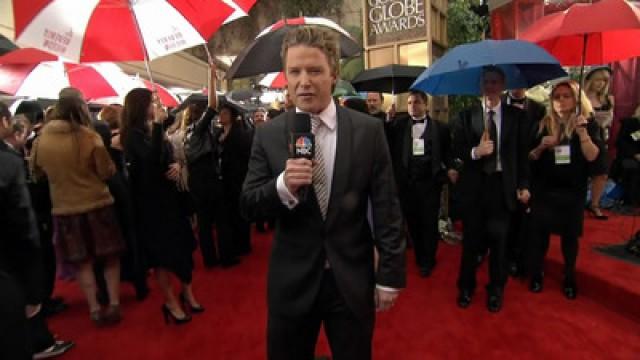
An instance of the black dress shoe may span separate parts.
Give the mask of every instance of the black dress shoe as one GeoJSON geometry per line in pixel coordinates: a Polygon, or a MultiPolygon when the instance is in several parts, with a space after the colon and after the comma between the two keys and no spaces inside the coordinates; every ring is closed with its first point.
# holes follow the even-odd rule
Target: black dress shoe
{"type": "Polygon", "coordinates": [[[224,260],[226,261],[221,261],[221,267],[224,268],[229,268],[237,265],[240,263],[240,259],[236,258],[232,258],[234,259],[224,260]]]}
{"type": "Polygon", "coordinates": [[[530,283],[529,290],[534,293],[538,293],[542,292],[543,288],[543,281],[540,279],[532,279],[530,283]]]}
{"type": "Polygon", "coordinates": [[[467,308],[471,304],[472,298],[472,294],[470,291],[466,290],[461,290],[459,293],[457,300],[457,303],[460,308],[467,308]]]}
{"type": "Polygon", "coordinates": [[[570,300],[575,300],[577,296],[577,290],[575,284],[566,283],[563,287],[563,292],[566,298],[570,300]]]}
{"type": "Polygon", "coordinates": [[[488,297],[487,304],[487,308],[490,312],[495,313],[499,312],[502,308],[503,299],[501,294],[490,294],[488,297]]]}
{"type": "Polygon", "coordinates": [[[420,266],[419,268],[419,272],[420,276],[424,278],[429,277],[432,273],[435,266],[435,264],[433,265],[428,265],[420,266]]]}
{"type": "Polygon", "coordinates": [[[517,263],[515,262],[510,262],[509,267],[509,274],[510,276],[515,278],[520,276],[520,269],[517,263]]]}

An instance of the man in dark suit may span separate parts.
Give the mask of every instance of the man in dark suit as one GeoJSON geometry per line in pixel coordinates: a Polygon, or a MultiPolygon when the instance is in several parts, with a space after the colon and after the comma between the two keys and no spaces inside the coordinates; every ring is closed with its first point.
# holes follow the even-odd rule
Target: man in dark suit
{"type": "Polygon", "coordinates": [[[0,103],[0,281],[2,285],[0,293],[0,341],[0,359],[23,359],[52,357],[60,355],[69,350],[74,344],[68,341],[55,340],[47,325],[43,312],[42,301],[45,297],[44,274],[41,242],[27,186],[22,155],[5,140],[13,134],[13,125],[10,112],[4,103],[0,103]]]}
{"type": "MultiPolygon", "coordinates": [[[[518,204],[510,225],[507,243],[507,257],[508,271],[510,275],[515,277],[524,276],[527,272],[526,266],[529,262],[532,251],[528,247],[532,242],[527,240],[528,235],[529,207],[523,204],[518,204]]],[[[520,124],[521,130],[526,136],[527,143],[531,140],[535,139],[539,128],[539,124],[546,114],[546,108],[541,104],[526,96],[526,89],[521,88],[508,91],[502,99],[507,104],[521,109],[525,111],[526,115],[520,124]]]]}
{"type": "Polygon", "coordinates": [[[251,217],[267,214],[275,215],[277,222],[268,276],[268,317],[267,350],[269,359],[312,360],[319,330],[323,323],[335,359],[371,359],[375,310],[388,310],[397,299],[399,290],[405,286],[405,240],[403,236],[401,211],[395,188],[391,163],[382,122],[376,121],[369,116],[337,105],[332,101],[331,94],[337,78],[339,54],[335,34],[315,27],[297,27],[286,36],[282,51],[289,92],[297,111],[310,114],[312,131],[315,135],[315,160],[289,158],[289,141],[291,126],[296,120],[295,111],[287,112],[256,129],[251,157],[241,199],[242,208],[251,217]],[[367,220],[367,208],[370,199],[372,210],[373,230],[367,220]],[[378,263],[374,265],[374,246],[380,255],[378,263]]]}
{"type": "Polygon", "coordinates": [[[420,91],[412,91],[408,98],[408,115],[391,120],[386,126],[393,166],[401,204],[413,243],[417,264],[422,277],[429,276],[436,264],[436,255],[439,238],[438,224],[442,187],[448,176],[455,183],[458,171],[454,170],[450,149],[451,140],[448,126],[430,118],[427,113],[428,105],[428,96],[420,91]]]}
{"type": "Polygon", "coordinates": [[[484,240],[489,247],[490,255],[487,307],[492,312],[499,312],[502,306],[503,292],[506,281],[506,243],[511,216],[516,206],[516,200],[526,203],[529,198],[527,149],[524,132],[520,128],[524,114],[522,110],[502,103],[500,97],[505,85],[505,75],[498,67],[486,67],[483,72],[481,86],[484,97],[483,106],[463,111],[454,131],[454,152],[464,163],[460,179],[460,189],[463,202],[463,251],[458,282],[459,294],[457,302],[460,307],[465,308],[469,306],[476,286],[477,255],[484,240]]]}

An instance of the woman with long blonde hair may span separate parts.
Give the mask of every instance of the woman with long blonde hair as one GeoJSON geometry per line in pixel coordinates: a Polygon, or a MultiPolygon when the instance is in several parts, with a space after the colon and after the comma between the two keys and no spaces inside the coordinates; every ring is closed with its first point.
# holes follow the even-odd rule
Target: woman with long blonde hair
{"type": "MultiPolygon", "coordinates": [[[[606,145],[609,138],[609,130],[613,121],[613,115],[614,101],[613,96],[609,94],[611,69],[604,67],[600,67],[592,70],[586,75],[584,85],[584,91],[592,106],[594,115],[593,118],[600,129],[602,138],[606,145]]],[[[588,209],[595,218],[601,220],[605,220],[609,218],[601,212],[600,205],[600,201],[604,191],[608,176],[608,163],[607,152],[603,151],[599,155],[601,159],[591,170],[591,203],[588,209]]]]}
{"type": "Polygon", "coordinates": [[[579,244],[578,239],[582,234],[584,216],[583,205],[586,194],[590,167],[599,159],[599,153],[604,147],[596,122],[586,120],[591,113],[591,107],[584,94],[580,98],[580,111],[577,113],[578,95],[578,84],[573,81],[564,81],[555,85],[551,92],[550,107],[548,114],[540,123],[534,143],[536,147],[530,152],[531,166],[531,190],[532,240],[534,247],[532,258],[532,274],[530,290],[536,293],[542,291],[543,275],[543,263],[549,244],[551,233],[560,235],[562,243],[562,251],[565,263],[563,292],[568,299],[574,299],[577,295],[575,272],[579,244]]]}

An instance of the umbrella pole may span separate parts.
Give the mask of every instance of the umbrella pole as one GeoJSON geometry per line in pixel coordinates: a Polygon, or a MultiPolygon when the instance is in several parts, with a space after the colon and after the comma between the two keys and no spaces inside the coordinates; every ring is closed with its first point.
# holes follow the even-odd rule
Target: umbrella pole
{"type": "Polygon", "coordinates": [[[129,9],[133,19],[138,37],[143,50],[144,60],[146,71],[152,86],[152,92],[156,91],[155,83],[152,75],[148,53],[146,48],[139,24],[131,3],[132,2],[128,2],[129,9]]]}
{"type": "Polygon", "coordinates": [[[577,115],[579,115],[582,111],[582,104],[581,100],[582,96],[582,91],[583,79],[585,63],[587,47],[587,36],[586,32],[583,36],[583,49],[581,61],[580,78],[579,85],[579,89],[577,103],[577,115]]]}

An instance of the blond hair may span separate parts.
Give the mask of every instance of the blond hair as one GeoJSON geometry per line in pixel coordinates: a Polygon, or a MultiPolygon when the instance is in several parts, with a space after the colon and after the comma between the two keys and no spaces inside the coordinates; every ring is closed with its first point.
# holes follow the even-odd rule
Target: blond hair
{"type": "Polygon", "coordinates": [[[578,99],[580,99],[580,114],[586,118],[592,117],[593,109],[590,102],[583,92],[581,92],[579,97],[579,87],[578,83],[572,80],[565,80],[554,85],[550,94],[550,103],[547,116],[540,122],[539,134],[546,130],[549,135],[554,135],[559,134],[560,140],[566,139],[570,139],[576,127],[576,116],[570,116],[565,123],[562,118],[562,115],[557,113],[554,109],[553,104],[553,97],[556,90],[561,87],[566,87],[570,89],[574,97],[575,103],[578,104],[578,99]],[[564,129],[561,128],[563,123],[564,125],[564,129]]]}
{"type": "Polygon", "coordinates": [[[281,55],[283,67],[286,69],[286,61],[288,49],[295,46],[305,46],[315,48],[323,52],[326,56],[332,73],[337,77],[339,72],[339,61],[340,57],[339,44],[338,40],[335,34],[330,30],[315,26],[297,26],[287,33],[282,44],[281,55]]]}
{"type": "Polygon", "coordinates": [[[584,91],[588,94],[592,92],[595,92],[597,98],[601,104],[606,104],[608,101],[610,82],[610,74],[608,70],[604,68],[600,68],[592,71],[586,78],[584,84],[584,91]],[[595,79],[600,75],[604,76],[606,84],[600,92],[596,92],[592,88],[595,81],[595,79]]]}

